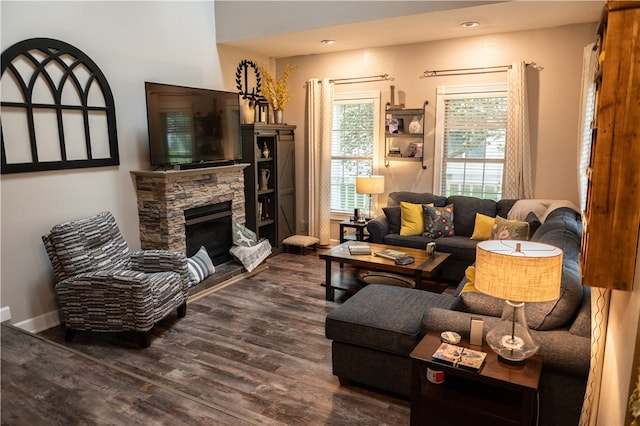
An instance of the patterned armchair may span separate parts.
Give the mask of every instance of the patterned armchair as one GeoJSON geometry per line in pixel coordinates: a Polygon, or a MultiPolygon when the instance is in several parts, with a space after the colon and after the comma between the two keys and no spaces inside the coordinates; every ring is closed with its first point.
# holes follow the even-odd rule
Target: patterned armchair
{"type": "Polygon", "coordinates": [[[188,292],[188,270],[186,256],[180,252],[160,250],[149,250],[130,252],[111,213],[103,212],[91,217],[63,223],[55,226],[42,238],[56,277],[55,291],[62,309],[65,323],[65,338],[68,342],[73,339],[76,330],[108,332],[123,331],[138,331],[142,347],[148,347],[150,343],[150,329],[175,308],[179,317],[185,317],[188,292]]]}

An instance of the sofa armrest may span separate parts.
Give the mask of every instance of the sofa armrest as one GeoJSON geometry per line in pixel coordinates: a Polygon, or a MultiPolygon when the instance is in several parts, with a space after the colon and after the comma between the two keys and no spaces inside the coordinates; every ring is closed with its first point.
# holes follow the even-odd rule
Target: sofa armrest
{"type": "Polygon", "coordinates": [[[373,219],[367,223],[367,229],[370,235],[372,243],[377,243],[381,244],[384,243],[384,236],[389,233],[389,225],[387,219],[385,215],[380,215],[373,219]]]}
{"type": "MultiPolygon", "coordinates": [[[[553,330],[541,331],[531,330],[531,334],[540,344],[539,354],[543,356],[544,368],[557,370],[565,374],[569,374],[581,377],[587,377],[590,363],[590,338],[573,335],[567,329],[555,329],[553,330]]],[[[484,323],[483,332],[483,338],[486,342],[486,335],[496,324],[500,319],[496,317],[480,315],[438,308],[431,308],[426,310],[422,320],[422,330],[425,334],[430,331],[439,333],[443,331],[457,331],[463,339],[468,339],[471,317],[481,317],[484,323]]]]}

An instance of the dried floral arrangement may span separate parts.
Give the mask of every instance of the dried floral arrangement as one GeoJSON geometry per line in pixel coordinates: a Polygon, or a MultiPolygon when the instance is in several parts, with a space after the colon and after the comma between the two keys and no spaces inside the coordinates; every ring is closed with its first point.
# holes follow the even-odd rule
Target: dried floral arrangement
{"type": "Polygon", "coordinates": [[[261,92],[264,97],[271,106],[273,110],[283,110],[285,106],[291,99],[288,88],[288,80],[292,72],[296,69],[295,65],[287,64],[284,69],[283,74],[281,79],[278,79],[269,73],[268,69],[262,65],[257,65],[263,78],[261,92]]]}

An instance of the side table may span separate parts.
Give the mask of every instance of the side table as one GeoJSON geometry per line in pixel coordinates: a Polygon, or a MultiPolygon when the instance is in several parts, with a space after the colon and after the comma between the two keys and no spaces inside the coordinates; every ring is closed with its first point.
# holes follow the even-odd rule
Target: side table
{"type": "Polygon", "coordinates": [[[340,227],[340,243],[350,240],[362,241],[366,241],[370,238],[364,234],[364,230],[366,229],[367,221],[362,222],[354,221],[348,219],[339,223],[340,227]],[[355,229],[355,233],[352,235],[345,235],[345,228],[351,228],[355,229]]]}
{"type": "Polygon", "coordinates": [[[522,425],[535,425],[537,419],[538,389],[543,357],[539,355],[532,356],[522,365],[511,365],[500,362],[496,355],[485,342],[481,348],[469,345],[464,340],[457,345],[487,352],[486,362],[479,372],[465,370],[432,361],[432,356],[442,341],[437,333],[430,332],[421,341],[411,353],[412,365],[411,425],[438,425],[471,424],[475,426],[522,425]],[[444,372],[444,383],[434,384],[427,380],[427,368],[444,372]]]}

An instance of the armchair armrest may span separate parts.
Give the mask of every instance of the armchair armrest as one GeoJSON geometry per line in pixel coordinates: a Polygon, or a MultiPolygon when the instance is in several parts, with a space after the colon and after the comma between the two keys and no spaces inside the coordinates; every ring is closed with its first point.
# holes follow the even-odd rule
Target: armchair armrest
{"type": "Polygon", "coordinates": [[[367,229],[370,235],[371,242],[380,244],[384,242],[384,236],[389,233],[389,225],[387,219],[385,215],[380,215],[373,219],[367,223],[367,229]]]}
{"type": "Polygon", "coordinates": [[[172,271],[180,274],[185,286],[188,286],[189,278],[188,271],[188,267],[186,255],[180,252],[168,250],[141,250],[130,253],[131,268],[135,271],[139,271],[147,273],[172,271]]]}

